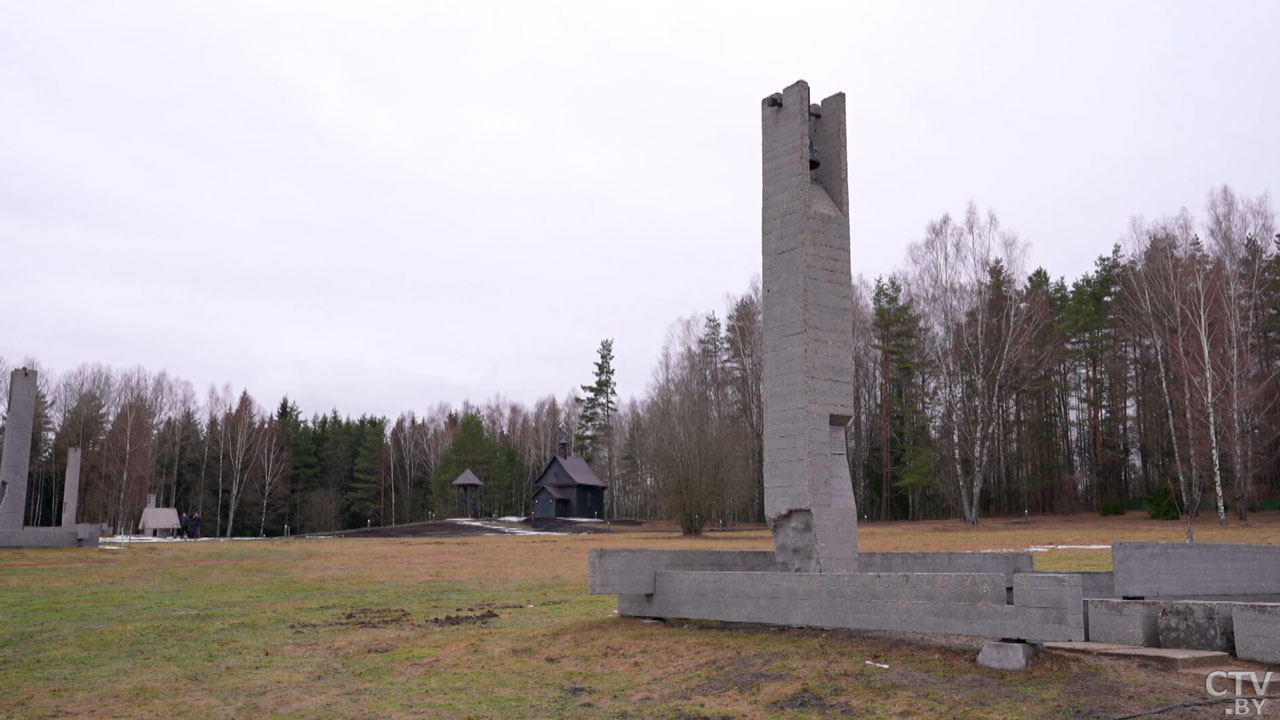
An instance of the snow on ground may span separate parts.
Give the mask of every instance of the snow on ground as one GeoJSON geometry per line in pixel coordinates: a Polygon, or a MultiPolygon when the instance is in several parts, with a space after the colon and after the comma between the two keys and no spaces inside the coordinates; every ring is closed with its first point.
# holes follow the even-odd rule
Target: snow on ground
{"type": "MultiPolygon", "coordinates": [[[[585,523],[603,523],[604,520],[593,518],[558,517],[554,518],[546,518],[561,521],[576,522],[585,523]]],[[[503,516],[494,519],[494,521],[504,523],[523,523],[526,519],[525,517],[515,516],[503,516]]]]}
{"type": "Polygon", "coordinates": [[[512,527],[492,521],[456,518],[444,520],[447,522],[490,530],[492,535],[563,535],[563,533],[530,530],[512,527]]]}
{"type": "Polygon", "coordinates": [[[141,543],[165,543],[218,541],[231,540],[235,541],[244,540],[256,540],[277,539],[279,538],[245,537],[222,538],[212,537],[203,537],[194,539],[170,537],[154,537],[146,535],[133,535],[127,536],[114,535],[99,537],[99,547],[105,549],[119,549],[130,544],[141,543]]]}
{"type": "Polygon", "coordinates": [[[1044,552],[1060,550],[1080,550],[1111,549],[1111,544],[1106,544],[1102,545],[1039,545],[1022,548],[986,549],[978,552],[989,553],[1026,552],[1044,552]]]}
{"type": "Polygon", "coordinates": [[[1070,550],[1085,549],[1089,550],[1098,549],[1110,549],[1111,545],[1108,544],[1104,545],[1053,545],[1031,546],[1026,548],[1025,551],[1030,552],[1043,552],[1055,550],[1070,550]]]}

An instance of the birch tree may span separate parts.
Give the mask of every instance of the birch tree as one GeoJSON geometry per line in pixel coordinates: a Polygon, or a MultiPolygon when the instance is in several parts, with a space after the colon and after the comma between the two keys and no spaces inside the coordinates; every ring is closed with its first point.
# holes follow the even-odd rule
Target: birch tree
{"type": "Polygon", "coordinates": [[[228,472],[228,515],[225,537],[231,537],[233,531],[236,512],[243,492],[250,479],[251,465],[260,439],[258,430],[256,409],[253,401],[246,390],[242,392],[234,410],[224,416],[223,423],[226,441],[226,456],[228,472]]]}

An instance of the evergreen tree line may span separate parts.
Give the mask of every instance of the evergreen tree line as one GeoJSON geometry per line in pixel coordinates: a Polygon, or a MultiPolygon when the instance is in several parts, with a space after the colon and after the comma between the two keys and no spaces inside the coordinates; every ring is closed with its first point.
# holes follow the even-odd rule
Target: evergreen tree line
{"type": "MultiPolygon", "coordinates": [[[[135,530],[150,493],[160,505],[202,515],[202,533],[217,536],[270,536],[328,531],[407,522],[457,514],[450,481],[468,467],[485,481],[481,510],[490,515],[530,514],[534,479],[556,447],[557,439],[570,436],[578,415],[576,399],[542,398],[530,408],[498,398],[483,405],[437,406],[424,417],[406,411],[392,421],[379,416],[344,417],[336,410],[306,418],[287,396],[272,409],[262,408],[246,390],[236,395],[229,385],[210,389],[201,403],[189,382],[139,368],[120,370],[88,363],[56,377],[29,358],[23,365],[40,370],[27,500],[26,524],[51,525],[59,523],[68,447],[82,448],[78,521],[100,523],[116,530],[135,530]]],[[[9,366],[0,358],[0,391],[7,397],[9,366]]]]}
{"type": "MultiPolygon", "coordinates": [[[[974,524],[983,516],[1077,511],[1130,502],[1160,491],[1170,495],[1191,536],[1193,518],[1204,508],[1224,523],[1280,495],[1280,240],[1268,198],[1243,198],[1225,186],[1210,193],[1202,218],[1188,212],[1131,225],[1127,238],[1080,278],[1054,280],[1044,268],[1024,272],[1025,243],[971,205],[962,217],[941,216],[908,248],[905,267],[891,276],[855,281],[852,324],[856,411],[848,429],[848,454],[860,513],[873,520],[959,517],[974,524]]],[[[501,399],[384,417],[305,416],[287,397],[268,411],[246,391],[212,387],[202,401],[188,382],[140,368],[120,370],[89,363],[57,377],[40,374],[27,513],[28,524],[57,523],[67,447],[82,447],[80,520],[127,528],[136,523],[149,492],[163,505],[201,514],[206,535],[274,535],[395,524],[460,513],[450,482],[468,467],[484,481],[480,510],[491,515],[530,515],[534,480],[563,440],[611,486],[605,504],[610,517],[670,518],[692,533],[710,524],[763,520],[763,337],[760,287],[754,281],[744,294],[729,297],[724,314],[695,315],[674,324],[644,394],[618,402],[611,339],[601,342],[591,381],[561,400],[549,395],[530,405],[501,399]]],[[[8,383],[8,368],[0,358],[0,383],[8,383]]]]}

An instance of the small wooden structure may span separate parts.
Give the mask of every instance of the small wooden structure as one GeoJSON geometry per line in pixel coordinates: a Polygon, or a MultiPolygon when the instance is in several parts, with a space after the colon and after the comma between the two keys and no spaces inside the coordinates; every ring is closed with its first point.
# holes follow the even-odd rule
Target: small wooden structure
{"type": "Polygon", "coordinates": [[[536,489],[533,497],[535,517],[551,517],[604,518],[604,491],[607,485],[601,481],[583,458],[569,455],[567,442],[561,442],[557,453],[551,460],[534,484],[536,489]]]}
{"type": "Polygon", "coordinates": [[[481,516],[480,494],[483,483],[468,467],[450,484],[456,489],[456,497],[455,512],[457,516],[477,518],[481,516]]]}

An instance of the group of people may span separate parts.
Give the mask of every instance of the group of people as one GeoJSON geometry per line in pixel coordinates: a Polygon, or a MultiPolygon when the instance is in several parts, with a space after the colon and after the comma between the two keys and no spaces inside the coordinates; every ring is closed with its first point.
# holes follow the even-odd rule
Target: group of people
{"type": "Polygon", "coordinates": [[[179,533],[178,537],[196,539],[200,538],[201,520],[200,513],[196,512],[189,517],[187,513],[183,512],[180,516],[179,521],[179,533]]]}

